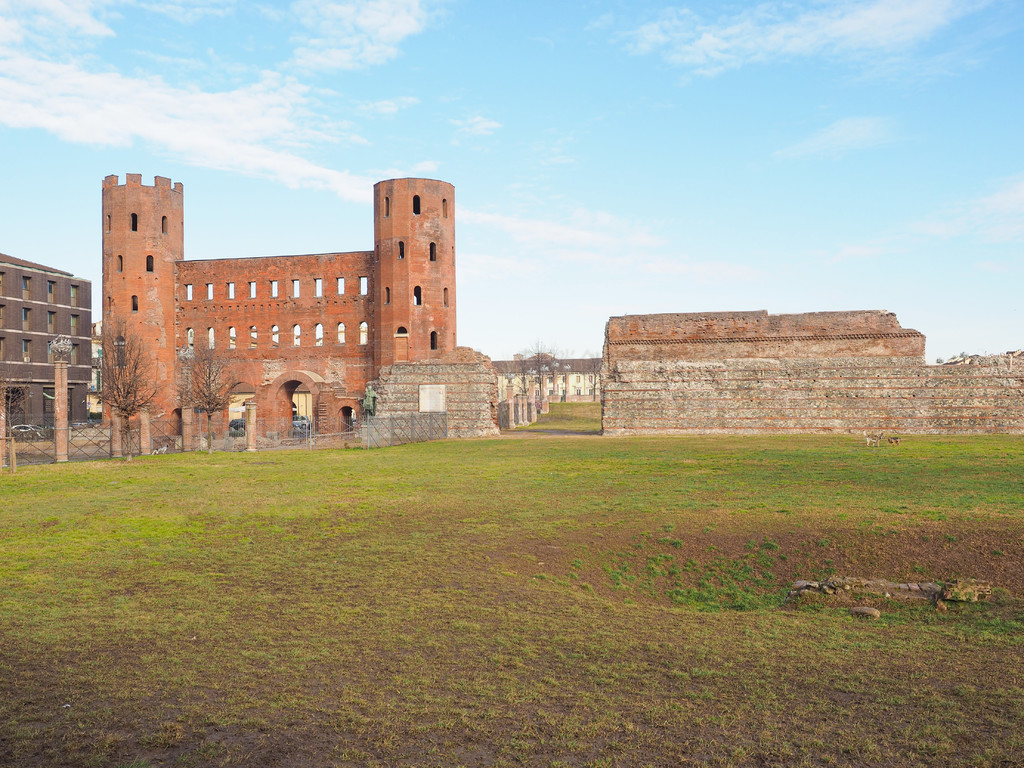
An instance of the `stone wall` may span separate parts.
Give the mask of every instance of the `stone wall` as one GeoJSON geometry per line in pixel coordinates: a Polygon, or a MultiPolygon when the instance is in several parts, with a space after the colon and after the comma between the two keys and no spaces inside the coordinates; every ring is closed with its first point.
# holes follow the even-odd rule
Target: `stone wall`
{"type": "Polygon", "coordinates": [[[909,434],[1024,433],[1024,366],[1007,356],[993,356],[974,366],[927,366],[923,358],[923,335],[900,327],[892,313],[819,313],[803,316],[758,313],[644,316],[611,319],[607,330],[603,376],[603,427],[607,434],[652,433],[810,433],[879,431],[909,434]],[[664,357],[642,357],[652,351],[664,357]]]}
{"type": "Polygon", "coordinates": [[[371,384],[378,395],[377,416],[385,416],[419,411],[421,385],[444,385],[448,419],[448,436],[458,438],[498,435],[498,401],[497,376],[489,358],[467,347],[459,347],[437,360],[393,364],[380,370],[379,378],[371,384]]]}

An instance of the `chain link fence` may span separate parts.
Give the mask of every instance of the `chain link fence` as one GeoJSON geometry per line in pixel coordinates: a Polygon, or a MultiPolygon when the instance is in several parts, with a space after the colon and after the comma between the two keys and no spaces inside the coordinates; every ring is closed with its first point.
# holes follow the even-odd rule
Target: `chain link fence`
{"type": "Polygon", "coordinates": [[[399,445],[409,443],[444,439],[448,437],[447,412],[430,412],[424,413],[413,412],[409,413],[370,417],[365,422],[362,429],[364,447],[375,448],[399,445]]]}

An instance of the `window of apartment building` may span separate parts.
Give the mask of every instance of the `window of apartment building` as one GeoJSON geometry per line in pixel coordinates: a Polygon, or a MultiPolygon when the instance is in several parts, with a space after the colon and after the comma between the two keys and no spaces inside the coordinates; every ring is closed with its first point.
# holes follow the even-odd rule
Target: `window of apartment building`
{"type": "Polygon", "coordinates": [[[345,323],[338,323],[337,330],[337,340],[340,345],[345,343],[345,323]]]}
{"type": "Polygon", "coordinates": [[[234,282],[227,282],[227,299],[235,299],[235,286],[234,282]]]}
{"type": "Polygon", "coordinates": [[[315,278],[314,283],[314,295],[317,297],[323,297],[323,282],[322,278],[315,278]]]}
{"type": "Polygon", "coordinates": [[[6,360],[6,344],[5,337],[0,336],[0,361],[6,360]]]}
{"type": "Polygon", "coordinates": [[[69,302],[71,306],[78,306],[78,286],[73,284],[69,286],[70,290],[70,300],[69,302]]]}
{"type": "Polygon", "coordinates": [[[275,298],[278,297],[278,280],[271,280],[270,285],[271,297],[275,298]]]}
{"type": "Polygon", "coordinates": [[[317,323],[314,330],[315,346],[323,346],[324,340],[324,335],[323,324],[317,323]]]}
{"type": "Polygon", "coordinates": [[[228,328],[228,348],[233,350],[236,346],[236,330],[234,326],[228,328]]]}
{"type": "Polygon", "coordinates": [[[301,346],[301,329],[300,325],[296,324],[293,327],[293,346],[301,346]]]}
{"type": "Polygon", "coordinates": [[[4,272],[0,271],[0,295],[3,295],[4,279],[4,272]]]}
{"type": "Polygon", "coordinates": [[[360,288],[360,295],[367,295],[369,291],[369,281],[368,277],[362,276],[359,278],[360,288]]]}
{"type": "Polygon", "coordinates": [[[47,301],[51,303],[54,301],[55,287],[55,281],[47,281],[47,301]]]}
{"type": "Polygon", "coordinates": [[[271,340],[272,344],[277,345],[279,344],[279,327],[276,325],[272,325],[271,330],[271,340]]]}
{"type": "Polygon", "coordinates": [[[22,298],[27,299],[31,299],[31,278],[23,275],[22,280],[22,298]]]}
{"type": "Polygon", "coordinates": [[[31,340],[27,339],[22,339],[22,356],[23,362],[32,362],[32,347],[31,340]]]}
{"type": "Polygon", "coordinates": [[[249,298],[253,299],[257,297],[257,285],[255,281],[251,281],[248,283],[249,287],[249,298]]]}
{"type": "Polygon", "coordinates": [[[70,315],[70,331],[73,335],[78,333],[79,326],[79,316],[74,314],[70,315]]]}
{"type": "Polygon", "coordinates": [[[359,328],[359,345],[366,345],[368,342],[368,324],[365,322],[361,322],[359,328]]]}
{"type": "Polygon", "coordinates": [[[300,298],[300,280],[296,279],[292,279],[292,298],[300,298]]]}
{"type": "Polygon", "coordinates": [[[207,300],[213,300],[213,289],[214,287],[212,283],[208,283],[206,286],[206,290],[207,300]]]}
{"type": "Polygon", "coordinates": [[[79,344],[72,344],[72,347],[70,355],[70,364],[75,365],[79,363],[79,344]]]}
{"type": "Polygon", "coordinates": [[[186,300],[190,301],[193,300],[193,284],[186,284],[185,289],[186,287],[186,300]]]}
{"type": "Polygon", "coordinates": [[[337,277],[337,294],[342,296],[345,292],[345,279],[342,277],[337,277]]]}
{"type": "Polygon", "coordinates": [[[47,332],[51,334],[55,333],[56,317],[56,312],[52,311],[47,311],[47,332]]]}
{"type": "Polygon", "coordinates": [[[31,330],[31,309],[26,307],[27,308],[22,308],[22,329],[26,331],[31,330]]]}
{"type": "Polygon", "coordinates": [[[5,305],[0,304],[0,327],[2,327],[4,322],[5,306],[5,305]]]}

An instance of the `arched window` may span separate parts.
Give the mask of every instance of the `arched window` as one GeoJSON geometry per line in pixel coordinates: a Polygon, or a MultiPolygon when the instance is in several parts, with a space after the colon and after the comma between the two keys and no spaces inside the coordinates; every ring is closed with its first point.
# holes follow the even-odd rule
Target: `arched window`
{"type": "Polygon", "coordinates": [[[407,336],[408,334],[407,328],[403,326],[399,326],[396,330],[395,335],[398,336],[407,336]]]}
{"type": "Polygon", "coordinates": [[[436,331],[432,331],[430,334],[430,350],[438,350],[438,337],[436,331]]]}
{"type": "Polygon", "coordinates": [[[339,344],[345,344],[345,323],[338,323],[337,330],[337,340],[339,344]]]}
{"type": "Polygon", "coordinates": [[[235,327],[229,327],[228,332],[228,348],[233,350],[236,346],[236,331],[235,327]]]}
{"type": "Polygon", "coordinates": [[[138,299],[137,295],[132,295],[131,300],[131,312],[138,312],[138,299]]]}
{"type": "Polygon", "coordinates": [[[403,241],[399,241],[398,246],[398,259],[400,260],[405,258],[405,245],[403,241]]]}
{"type": "Polygon", "coordinates": [[[154,257],[151,255],[147,255],[146,260],[146,272],[154,272],[154,257]]]}
{"type": "Polygon", "coordinates": [[[211,350],[215,348],[215,334],[214,330],[211,326],[208,330],[208,346],[211,350]]]}
{"type": "Polygon", "coordinates": [[[279,327],[276,325],[272,325],[271,330],[271,338],[272,344],[277,345],[279,344],[279,327]]]}
{"type": "Polygon", "coordinates": [[[386,217],[390,216],[390,199],[387,195],[384,200],[384,216],[386,217]]]}
{"type": "Polygon", "coordinates": [[[368,342],[368,324],[365,322],[361,322],[359,328],[359,345],[366,345],[368,342]]]}
{"type": "Polygon", "coordinates": [[[190,350],[194,347],[194,329],[188,327],[187,332],[187,345],[190,350]]]}
{"type": "Polygon", "coordinates": [[[110,232],[111,226],[111,216],[109,213],[106,217],[106,232],[110,232]]]}
{"type": "Polygon", "coordinates": [[[301,330],[300,325],[296,324],[293,327],[293,346],[301,346],[301,330]]]}
{"type": "Polygon", "coordinates": [[[443,307],[449,307],[448,289],[446,286],[443,290],[443,307]]]}
{"type": "Polygon", "coordinates": [[[168,220],[166,216],[163,216],[161,223],[161,232],[166,235],[168,231],[168,220]]]}
{"type": "Polygon", "coordinates": [[[256,326],[250,326],[249,333],[250,331],[250,340],[249,344],[250,348],[254,348],[257,346],[258,338],[258,331],[256,326]]]}
{"type": "Polygon", "coordinates": [[[384,303],[385,305],[390,304],[390,289],[389,287],[385,287],[384,303]]]}
{"type": "Polygon", "coordinates": [[[135,213],[131,213],[131,231],[138,231],[138,215],[135,213]]]}
{"type": "Polygon", "coordinates": [[[436,243],[431,242],[429,246],[429,261],[436,261],[436,243]]]}
{"type": "Polygon", "coordinates": [[[413,198],[413,215],[419,215],[421,211],[420,208],[420,198],[417,194],[413,198]]]}
{"type": "Polygon", "coordinates": [[[442,203],[442,214],[443,218],[448,218],[448,209],[447,200],[443,198],[442,203]]]}
{"type": "Polygon", "coordinates": [[[413,305],[418,306],[422,305],[422,292],[420,286],[415,286],[413,294],[413,305]]]}
{"type": "Polygon", "coordinates": [[[324,341],[324,337],[323,324],[317,323],[314,330],[315,340],[315,346],[323,346],[324,341]]]}
{"type": "Polygon", "coordinates": [[[123,272],[123,256],[118,254],[117,259],[117,272],[123,272]]]}

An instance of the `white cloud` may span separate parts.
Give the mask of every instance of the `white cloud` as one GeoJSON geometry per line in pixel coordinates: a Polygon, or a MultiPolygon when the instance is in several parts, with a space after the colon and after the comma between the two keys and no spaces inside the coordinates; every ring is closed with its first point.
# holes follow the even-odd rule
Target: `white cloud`
{"type": "Polygon", "coordinates": [[[420,99],[413,97],[400,97],[400,98],[380,100],[381,101],[363,103],[359,105],[359,110],[363,112],[384,115],[388,115],[395,114],[403,109],[417,105],[420,99]]]}
{"type": "Polygon", "coordinates": [[[12,25],[21,31],[17,39],[30,38],[35,42],[60,44],[70,35],[82,35],[88,37],[102,37],[113,36],[113,30],[96,17],[115,0],[0,0],[0,22],[12,25]]]}
{"type": "Polygon", "coordinates": [[[292,4],[292,11],[309,33],[301,38],[294,54],[294,63],[304,70],[348,70],[386,63],[399,54],[399,44],[405,39],[422,31],[428,22],[429,14],[422,0],[351,0],[347,2],[337,2],[330,0],[298,0],[292,4]]]}
{"type": "Polygon", "coordinates": [[[837,155],[852,149],[860,149],[890,142],[895,138],[889,119],[878,117],[852,117],[839,120],[815,134],[791,146],[774,152],[776,156],[789,158],[825,154],[837,155]]]}
{"type": "Polygon", "coordinates": [[[483,136],[492,134],[501,127],[500,123],[481,116],[476,116],[465,120],[460,120],[452,119],[450,122],[458,128],[461,133],[483,136]]]}
{"type": "Polygon", "coordinates": [[[688,9],[669,9],[656,21],[643,25],[627,35],[631,51],[641,54],[661,52],[668,61],[691,68],[699,74],[713,75],[728,69],[780,57],[797,56],[875,53],[905,49],[928,39],[953,22],[987,5],[989,0],[875,0],[868,2],[851,2],[847,0],[825,0],[802,10],[795,4],[764,3],[713,23],[707,23],[688,9]]]}
{"type": "Polygon", "coordinates": [[[1009,243],[1024,242],[1024,175],[1004,181],[995,192],[973,200],[968,200],[909,225],[909,230],[914,234],[943,239],[949,239],[971,235],[990,243],[1009,243]]]}
{"type": "Polygon", "coordinates": [[[308,186],[329,189],[347,199],[363,202],[373,181],[313,164],[284,147],[301,145],[316,134],[303,129],[299,119],[305,99],[305,86],[274,73],[265,73],[259,83],[218,94],[172,87],[157,78],[133,78],[114,73],[90,73],[70,64],[59,64],[16,55],[0,58],[0,123],[17,128],[41,128],[69,142],[113,146],[128,146],[137,140],[153,143],[195,165],[275,178],[291,187],[308,186]]]}

